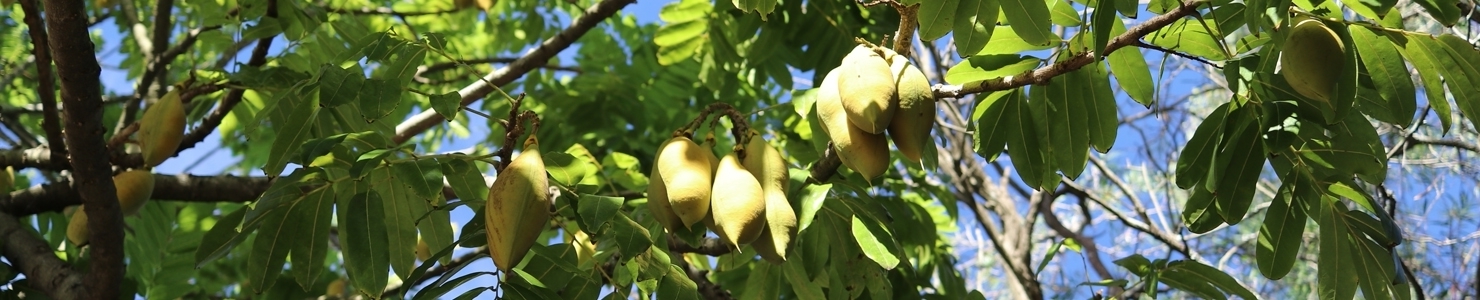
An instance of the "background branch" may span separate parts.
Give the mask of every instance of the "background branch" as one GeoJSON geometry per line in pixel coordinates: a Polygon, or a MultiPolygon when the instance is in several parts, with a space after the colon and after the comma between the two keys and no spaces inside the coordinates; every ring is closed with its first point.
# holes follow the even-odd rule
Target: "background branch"
{"type": "Polygon", "coordinates": [[[55,88],[51,66],[52,61],[47,44],[49,44],[44,22],[41,18],[41,14],[34,0],[21,0],[20,4],[25,12],[24,20],[28,26],[33,45],[33,54],[35,58],[37,70],[37,92],[43,115],[42,127],[46,135],[50,157],[65,157],[66,154],[59,117],[56,105],[55,88]]]}
{"type": "MultiPolygon", "coordinates": [[[[227,175],[217,176],[201,176],[185,174],[172,175],[154,174],[155,184],[151,199],[158,201],[211,202],[247,202],[254,201],[272,184],[268,177],[243,177],[227,175]]],[[[58,212],[67,207],[83,203],[77,188],[72,182],[57,182],[34,186],[4,195],[0,195],[0,212],[22,217],[46,212],[58,212]]]]}
{"type": "MultiPolygon", "coordinates": [[[[507,84],[520,77],[537,67],[547,64],[548,60],[569,46],[603,20],[616,14],[622,8],[636,0],[604,0],[586,9],[584,16],[575,17],[570,27],[544,41],[536,48],[502,68],[496,70],[458,91],[461,96],[460,107],[466,106],[494,91],[495,87],[507,84]]],[[[392,140],[396,144],[403,143],[445,120],[441,115],[430,109],[416,115],[396,126],[396,133],[392,140]]]]}

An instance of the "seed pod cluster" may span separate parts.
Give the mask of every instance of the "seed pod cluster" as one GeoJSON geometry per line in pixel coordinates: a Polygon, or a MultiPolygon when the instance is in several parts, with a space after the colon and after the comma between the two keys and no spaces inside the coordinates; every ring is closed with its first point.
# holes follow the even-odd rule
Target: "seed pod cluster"
{"type": "Polygon", "coordinates": [[[501,172],[489,190],[488,199],[485,205],[485,222],[489,251],[496,266],[502,271],[507,272],[518,264],[537,241],[539,235],[547,226],[551,217],[551,202],[547,193],[549,186],[544,163],[540,153],[538,141],[534,135],[530,135],[525,141],[523,151],[501,172]]]}
{"type": "Polygon", "coordinates": [[[883,174],[889,163],[889,150],[885,140],[886,130],[905,159],[919,165],[927,147],[934,147],[930,136],[936,112],[935,97],[927,78],[908,58],[886,48],[859,45],[844,58],[841,66],[828,73],[818,88],[815,105],[823,130],[828,133],[843,164],[870,180],[883,174]]]}
{"type": "Polygon", "coordinates": [[[696,214],[705,227],[737,250],[743,245],[751,245],[762,258],[775,263],[784,262],[787,250],[797,232],[797,216],[786,194],[789,183],[788,171],[785,158],[757,132],[752,130],[748,133],[749,141],[744,148],[745,157],[741,158],[737,153],[729,153],[722,157],[716,156],[712,150],[715,146],[713,135],[709,135],[702,147],[684,136],[674,137],[664,144],[656,158],[648,189],[648,207],[655,218],[670,232],[683,232],[696,229],[693,223],[683,217],[680,206],[697,207],[701,204],[681,205],[681,201],[701,203],[706,209],[696,214]],[[681,193],[687,195],[705,195],[702,201],[696,199],[682,200],[674,195],[681,193]],[[676,180],[680,178],[700,180],[676,180]]]}

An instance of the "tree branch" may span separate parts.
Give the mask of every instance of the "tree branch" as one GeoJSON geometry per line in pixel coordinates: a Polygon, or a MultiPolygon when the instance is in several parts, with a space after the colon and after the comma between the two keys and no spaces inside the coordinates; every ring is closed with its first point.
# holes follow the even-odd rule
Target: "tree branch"
{"type": "MultiPolygon", "coordinates": [[[[1094,240],[1070,229],[1063,224],[1052,210],[1053,198],[1058,198],[1050,196],[1050,200],[1040,202],[1040,211],[1044,218],[1045,224],[1061,236],[1072,239],[1077,243],[1083,247],[1083,252],[1093,271],[1103,279],[1109,280],[1114,278],[1100,256],[1097,245],[1094,240]]],[[[1119,291],[1112,291],[1111,294],[1120,294],[1119,291]]],[[[1087,221],[1091,216],[1085,215],[1087,221]]]]}
{"type": "Polygon", "coordinates": [[[70,157],[74,179],[78,185],[78,193],[84,201],[90,235],[91,252],[90,271],[86,277],[87,286],[82,298],[95,299],[116,298],[120,291],[120,282],[124,275],[123,260],[123,221],[112,181],[106,146],[103,137],[100,73],[101,69],[95,58],[94,45],[90,37],[84,0],[47,0],[45,4],[48,32],[53,36],[49,42],[62,87],[63,108],[67,122],[65,140],[70,157]]]}
{"type": "MultiPolygon", "coordinates": [[[[489,64],[494,63],[507,64],[515,61],[519,58],[501,57],[488,57],[490,58],[469,59],[447,62],[442,62],[419,67],[414,77],[420,82],[430,82],[430,80],[424,77],[429,74],[441,72],[453,69],[465,64],[489,64]]],[[[544,69],[582,73],[581,68],[573,66],[562,66],[554,64],[547,64],[539,67],[544,69]]]]}
{"type": "MultiPolygon", "coordinates": [[[[43,291],[52,299],[83,299],[83,277],[72,269],[70,265],[57,257],[42,238],[32,234],[28,226],[9,214],[0,213],[0,240],[4,241],[0,245],[3,249],[3,254],[12,265],[27,277],[31,286],[43,291]]],[[[32,0],[21,0],[25,2],[32,0]]]]}
{"type": "Polygon", "coordinates": [[[733,252],[735,249],[725,242],[716,238],[703,238],[698,245],[690,245],[675,236],[670,235],[668,239],[668,246],[669,250],[679,253],[694,253],[717,257],[723,255],[733,252]]]}
{"type": "Polygon", "coordinates": [[[28,26],[33,45],[33,52],[36,62],[38,78],[38,96],[43,116],[42,126],[46,136],[50,157],[65,157],[66,153],[59,117],[56,104],[55,88],[51,66],[52,60],[48,47],[48,39],[40,11],[33,0],[21,0],[20,4],[25,12],[24,20],[28,26]]]}
{"type": "MultiPolygon", "coordinates": [[[[548,60],[569,46],[603,20],[616,14],[622,8],[636,0],[604,0],[586,9],[584,16],[575,17],[570,27],[544,41],[536,48],[502,68],[496,70],[460,90],[461,100],[459,107],[466,106],[494,91],[495,87],[507,84],[520,77],[537,67],[547,64],[548,60]]],[[[392,139],[393,143],[400,144],[445,120],[441,115],[432,110],[426,110],[397,125],[395,135],[392,139]]]]}
{"type": "MultiPolygon", "coordinates": [[[[151,199],[159,201],[208,202],[248,202],[256,200],[271,185],[271,181],[266,177],[243,177],[227,175],[219,176],[200,176],[184,174],[172,175],[154,174],[155,183],[151,199]]],[[[82,204],[82,200],[73,182],[58,182],[34,186],[0,196],[0,212],[22,217],[40,213],[62,211],[65,207],[82,204]]]]}
{"type": "MultiPolygon", "coordinates": [[[[1018,74],[994,79],[969,83],[962,85],[950,85],[938,84],[933,87],[937,98],[957,98],[964,95],[1010,89],[1028,85],[1046,83],[1050,78],[1073,71],[1094,62],[1094,53],[1088,51],[1050,65],[1018,74]]],[[[1124,33],[1111,39],[1105,49],[1106,55],[1120,48],[1134,45],[1139,42],[1142,37],[1196,12],[1197,7],[1205,0],[1188,0],[1167,13],[1150,18],[1145,22],[1129,29],[1124,33]]]]}
{"type": "Polygon", "coordinates": [[[725,289],[709,280],[707,276],[708,270],[701,270],[696,268],[689,264],[685,258],[681,257],[672,261],[685,271],[685,273],[692,281],[696,283],[698,292],[703,299],[720,300],[733,299],[733,296],[725,289]]]}

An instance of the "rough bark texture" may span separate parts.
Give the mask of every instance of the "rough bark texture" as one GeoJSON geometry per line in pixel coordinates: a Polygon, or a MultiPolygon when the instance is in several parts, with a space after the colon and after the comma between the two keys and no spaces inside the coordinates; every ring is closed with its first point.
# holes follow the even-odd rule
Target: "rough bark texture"
{"type": "Polygon", "coordinates": [[[86,276],[87,285],[80,295],[87,299],[109,299],[118,297],[123,272],[123,222],[111,177],[107,147],[103,138],[101,87],[99,79],[100,67],[94,56],[95,47],[90,38],[84,0],[47,0],[45,6],[49,43],[62,89],[61,98],[64,105],[64,119],[65,141],[69,154],[75,181],[89,220],[91,251],[90,271],[86,276]]]}

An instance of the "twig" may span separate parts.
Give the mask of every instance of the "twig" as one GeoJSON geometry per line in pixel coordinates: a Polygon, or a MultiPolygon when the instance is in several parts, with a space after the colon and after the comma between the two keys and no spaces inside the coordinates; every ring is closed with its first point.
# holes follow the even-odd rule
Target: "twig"
{"type": "Polygon", "coordinates": [[[52,60],[47,45],[49,44],[44,23],[40,16],[40,12],[33,0],[21,0],[20,4],[25,12],[25,21],[29,29],[33,44],[33,52],[36,62],[38,78],[38,97],[42,107],[43,119],[42,125],[52,157],[66,157],[66,152],[59,117],[56,105],[55,88],[51,66],[52,60]]]}
{"type": "Polygon", "coordinates": [[[685,274],[697,285],[697,289],[702,298],[714,300],[733,299],[729,291],[714,283],[707,278],[708,271],[698,269],[689,264],[686,259],[681,257],[678,259],[673,259],[674,263],[684,270],[685,274]]]}
{"type": "MultiPolygon", "coordinates": [[[[621,9],[636,0],[603,0],[585,11],[584,15],[575,18],[569,27],[552,37],[544,41],[537,47],[504,67],[494,71],[460,90],[461,100],[459,106],[466,106],[492,92],[499,85],[507,84],[520,77],[536,67],[544,64],[562,50],[567,48],[579,38],[602,21],[616,14],[621,9]]],[[[441,115],[430,109],[416,115],[396,126],[396,132],[391,141],[396,144],[403,143],[445,120],[441,115]]]]}
{"type": "MultiPolygon", "coordinates": [[[[1010,89],[1028,85],[1046,83],[1050,78],[1073,71],[1094,62],[1094,52],[1084,52],[1050,65],[1027,71],[1019,74],[988,80],[969,83],[962,85],[946,85],[938,84],[932,88],[938,98],[958,98],[964,95],[1010,89]]],[[[1178,7],[1171,10],[1164,14],[1153,17],[1142,23],[1111,39],[1106,46],[1105,56],[1120,48],[1135,45],[1142,37],[1196,12],[1197,6],[1201,5],[1206,0],[1187,0],[1178,7]]]]}
{"type": "Polygon", "coordinates": [[[1143,41],[1137,40],[1134,46],[1147,49],[1154,50],[1176,56],[1195,61],[1212,67],[1216,69],[1222,69],[1223,67],[1217,64],[1202,58],[1187,54],[1147,43],[1143,41]]]}

